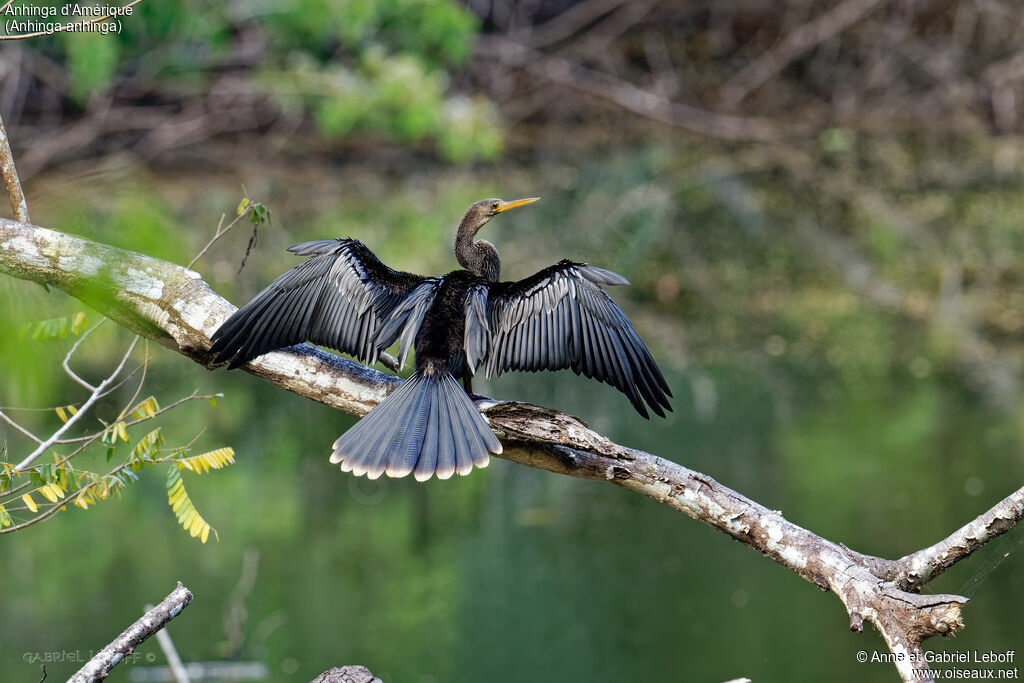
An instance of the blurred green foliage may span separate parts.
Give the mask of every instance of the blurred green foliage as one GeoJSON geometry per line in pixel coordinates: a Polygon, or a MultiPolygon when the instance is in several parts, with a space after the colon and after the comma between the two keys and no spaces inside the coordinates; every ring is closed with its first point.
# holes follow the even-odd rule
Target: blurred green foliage
{"type": "MultiPolygon", "coordinates": [[[[122,18],[122,34],[67,33],[54,40],[27,42],[26,49],[40,51],[67,69],[67,97],[79,106],[129,81],[168,100],[216,88],[226,64],[240,65],[230,51],[250,39],[260,58],[240,66],[256,87],[292,116],[311,115],[323,136],[356,143],[369,137],[403,143],[432,143],[443,158],[457,163],[497,158],[502,149],[502,133],[495,107],[485,96],[461,94],[450,87],[451,77],[468,63],[479,29],[479,21],[470,11],[450,0],[291,0],[271,8],[247,5],[203,6],[181,0],[145,2],[133,7],[133,15],[122,18]]],[[[72,2],[50,2],[54,7],[71,6],[72,2]]]]}

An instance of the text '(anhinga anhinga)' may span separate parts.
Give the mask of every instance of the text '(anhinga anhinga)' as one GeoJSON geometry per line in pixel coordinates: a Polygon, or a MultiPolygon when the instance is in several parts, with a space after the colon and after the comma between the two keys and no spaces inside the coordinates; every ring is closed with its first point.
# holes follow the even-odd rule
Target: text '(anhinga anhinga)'
{"type": "Polygon", "coordinates": [[[289,251],[310,258],[281,276],[240,308],[213,334],[215,362],[230,360],[229,368],[237,367],[266,352],[307,341],[337,349],[369,364],[396,341],[400,342],[399,357],[403,365],[411,348],[415,347],[415,373],[334,443],[331,461],[357,475],[402,477],[412,473],[420,482],[436,474],[441,480],[488,465],[489,453],[501,453],[501,445],[470,397],[472,376],[483,364],[488,377],[512,370],[530,371],[567,369],[607,383],[624,392],[641,416],[648,417],[647,406],[661,417],[671,394],[661,372],[625,314],[599,285],[627,285],[627,280],[612,272],[566,259],[520,281],[501,282],[498,252],[490,242],[474,239],[478,231],[497,214],[537,201],[533,198],[510,201],[488,198],[470,206],[459,225],[454,250],[461,269],[440,277],[427,277],[391,270],[356,238],[306,242],[289,247],[289,251]]]}

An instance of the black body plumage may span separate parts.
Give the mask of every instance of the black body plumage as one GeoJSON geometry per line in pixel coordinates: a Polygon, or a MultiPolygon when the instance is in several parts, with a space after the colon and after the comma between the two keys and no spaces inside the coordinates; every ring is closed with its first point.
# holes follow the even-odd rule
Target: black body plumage
{"type": "Polygon", "coordinates": [[[648,417],[648,408],[663,417],[671,393],[651,355],[624,313],[600,286],[629,284],[620,275],[582,263],[563,261],[520,281],[499,282],[500,262],[494,245],[473,239],[477,231],[496,213],[533,201],[482,200],[469,208],[459,228],[454,251],[463,268],[439,277],[424,277],[390,269],[357,239],[305,242],[288,250],[311,258],[281,276],[239,309],[213,335],[215,362],[228,361],[232,369],[266,352],[306,341],[338,349],[368,363],[398,340],[403,364],[411,347],[416,350],[415,373],[350,430],[336,440],[331,460],[354,474],[404,476],[413,473],[418,480],[469,473],[474,466],[485,467],[490,453],[501,453],[501,445],[457,378],[467,383],[482,365],[489,377],[513,370],[567,370],[606,382],[624,392],[641,416],[648,417]]]}

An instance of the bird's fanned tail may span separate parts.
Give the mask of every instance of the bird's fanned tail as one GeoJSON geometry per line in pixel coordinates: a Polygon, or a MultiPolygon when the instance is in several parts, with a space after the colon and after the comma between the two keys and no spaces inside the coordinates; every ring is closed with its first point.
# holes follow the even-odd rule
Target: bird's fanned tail
{"type": "Polygon", "coordinates": [[[450,478],[454,473],[469,474],[474,466],[485,467],[489,460],[489,453],[501,453],[501,445],[472,401],[455,379],[448,373],[429,374],[417,372],[407,379],[366,416],[335,441],[331,463],[341,463],[341,471],[349,471],[358,476],[365,474],[373,480],[385,473],[390,477],[404,477],[412,472],[418,481],[425,481],[435,474],[441,479],[450,478]]]}

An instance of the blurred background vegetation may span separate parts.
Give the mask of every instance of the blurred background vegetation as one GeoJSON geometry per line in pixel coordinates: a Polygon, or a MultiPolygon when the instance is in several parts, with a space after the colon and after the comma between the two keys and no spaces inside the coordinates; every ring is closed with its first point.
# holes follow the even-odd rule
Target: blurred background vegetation
{"type": "MultiPolygon", "coordinates": [[[[422,272],[450,270],[453,227],[467,205],[480,197],[542,195],[543,202],[486,227],[512,279],[568,256],[622,272],[634,285],[615,294],[666,371],[678,400],[669,421],[641,422],[618,393],[569,375],[503,376],[483,392],[566,409],[614,439],[701,470],[816,532],[866,553],[895,557],[935,542],[1018,487],[1024,476],[1024,403],[1021,399],[1024,250],[1024,8],[997,0],[721,2],[338,0],[212,3],[150,0],[135,7],[119,35],[75,34],[5,44],[0,54],[0,102],[35,223],[187,264],[244,194],[268,204],[274,216],[239,274],[249,234],[240,226],[194,266],[218,290],[237,304],[294,262],[282,249],[295,241],[358,236],[393,267],[422,272]]],[[[169,629],[186,661],[236,659],[266,662],[272,680],[307,680],[330,666],[361,662],[387,681],[504,680],[894,680],[890,665],[856,664],[855,651],[885,648],[874,632],[851,636],[839,602],[744,548],[658,505],[613,488],[496,462],[470,478],[447,482],[361,481],[332,470],[327,447],[353,419],[234,373],[209,373],[152,345],[146,388],[166,403],[193,391],[225,394],[216,407],[190,404],[160,419],[175,445],[234,446],[238,462],[231,469],[188,482],[193,501],[221,538],[202,546],[176,526],[159,475],[150,473],[115,499],[0,540],[0,663],[19,681],[39,674],[24,654],[97,649],[181,579],[198,598],[169,629]]],[[[58,371],[74,337],[32,340],[33,322],[83,311],[82,303],[5,277],[0,282],[0,406],[38,409],[74,403],[82,392],[58,371]]],[[[991,546],[929,587],[971,596],[963,635],[929,648],[1005,650],[1019,644],[1023,588],[1018,533],[991,546]]],[[[113,368],[130,335],[108,324],[82,347],[79,372],[97,377],[113,368]]],[[[38,434],[60,425],[53,410],[10,411],[38,434]]],[[[13,461],[29,444],[0,425],[13,461]]],[[[78,666],[55,663],[50,676],[67,675],[78,666]]]]}

